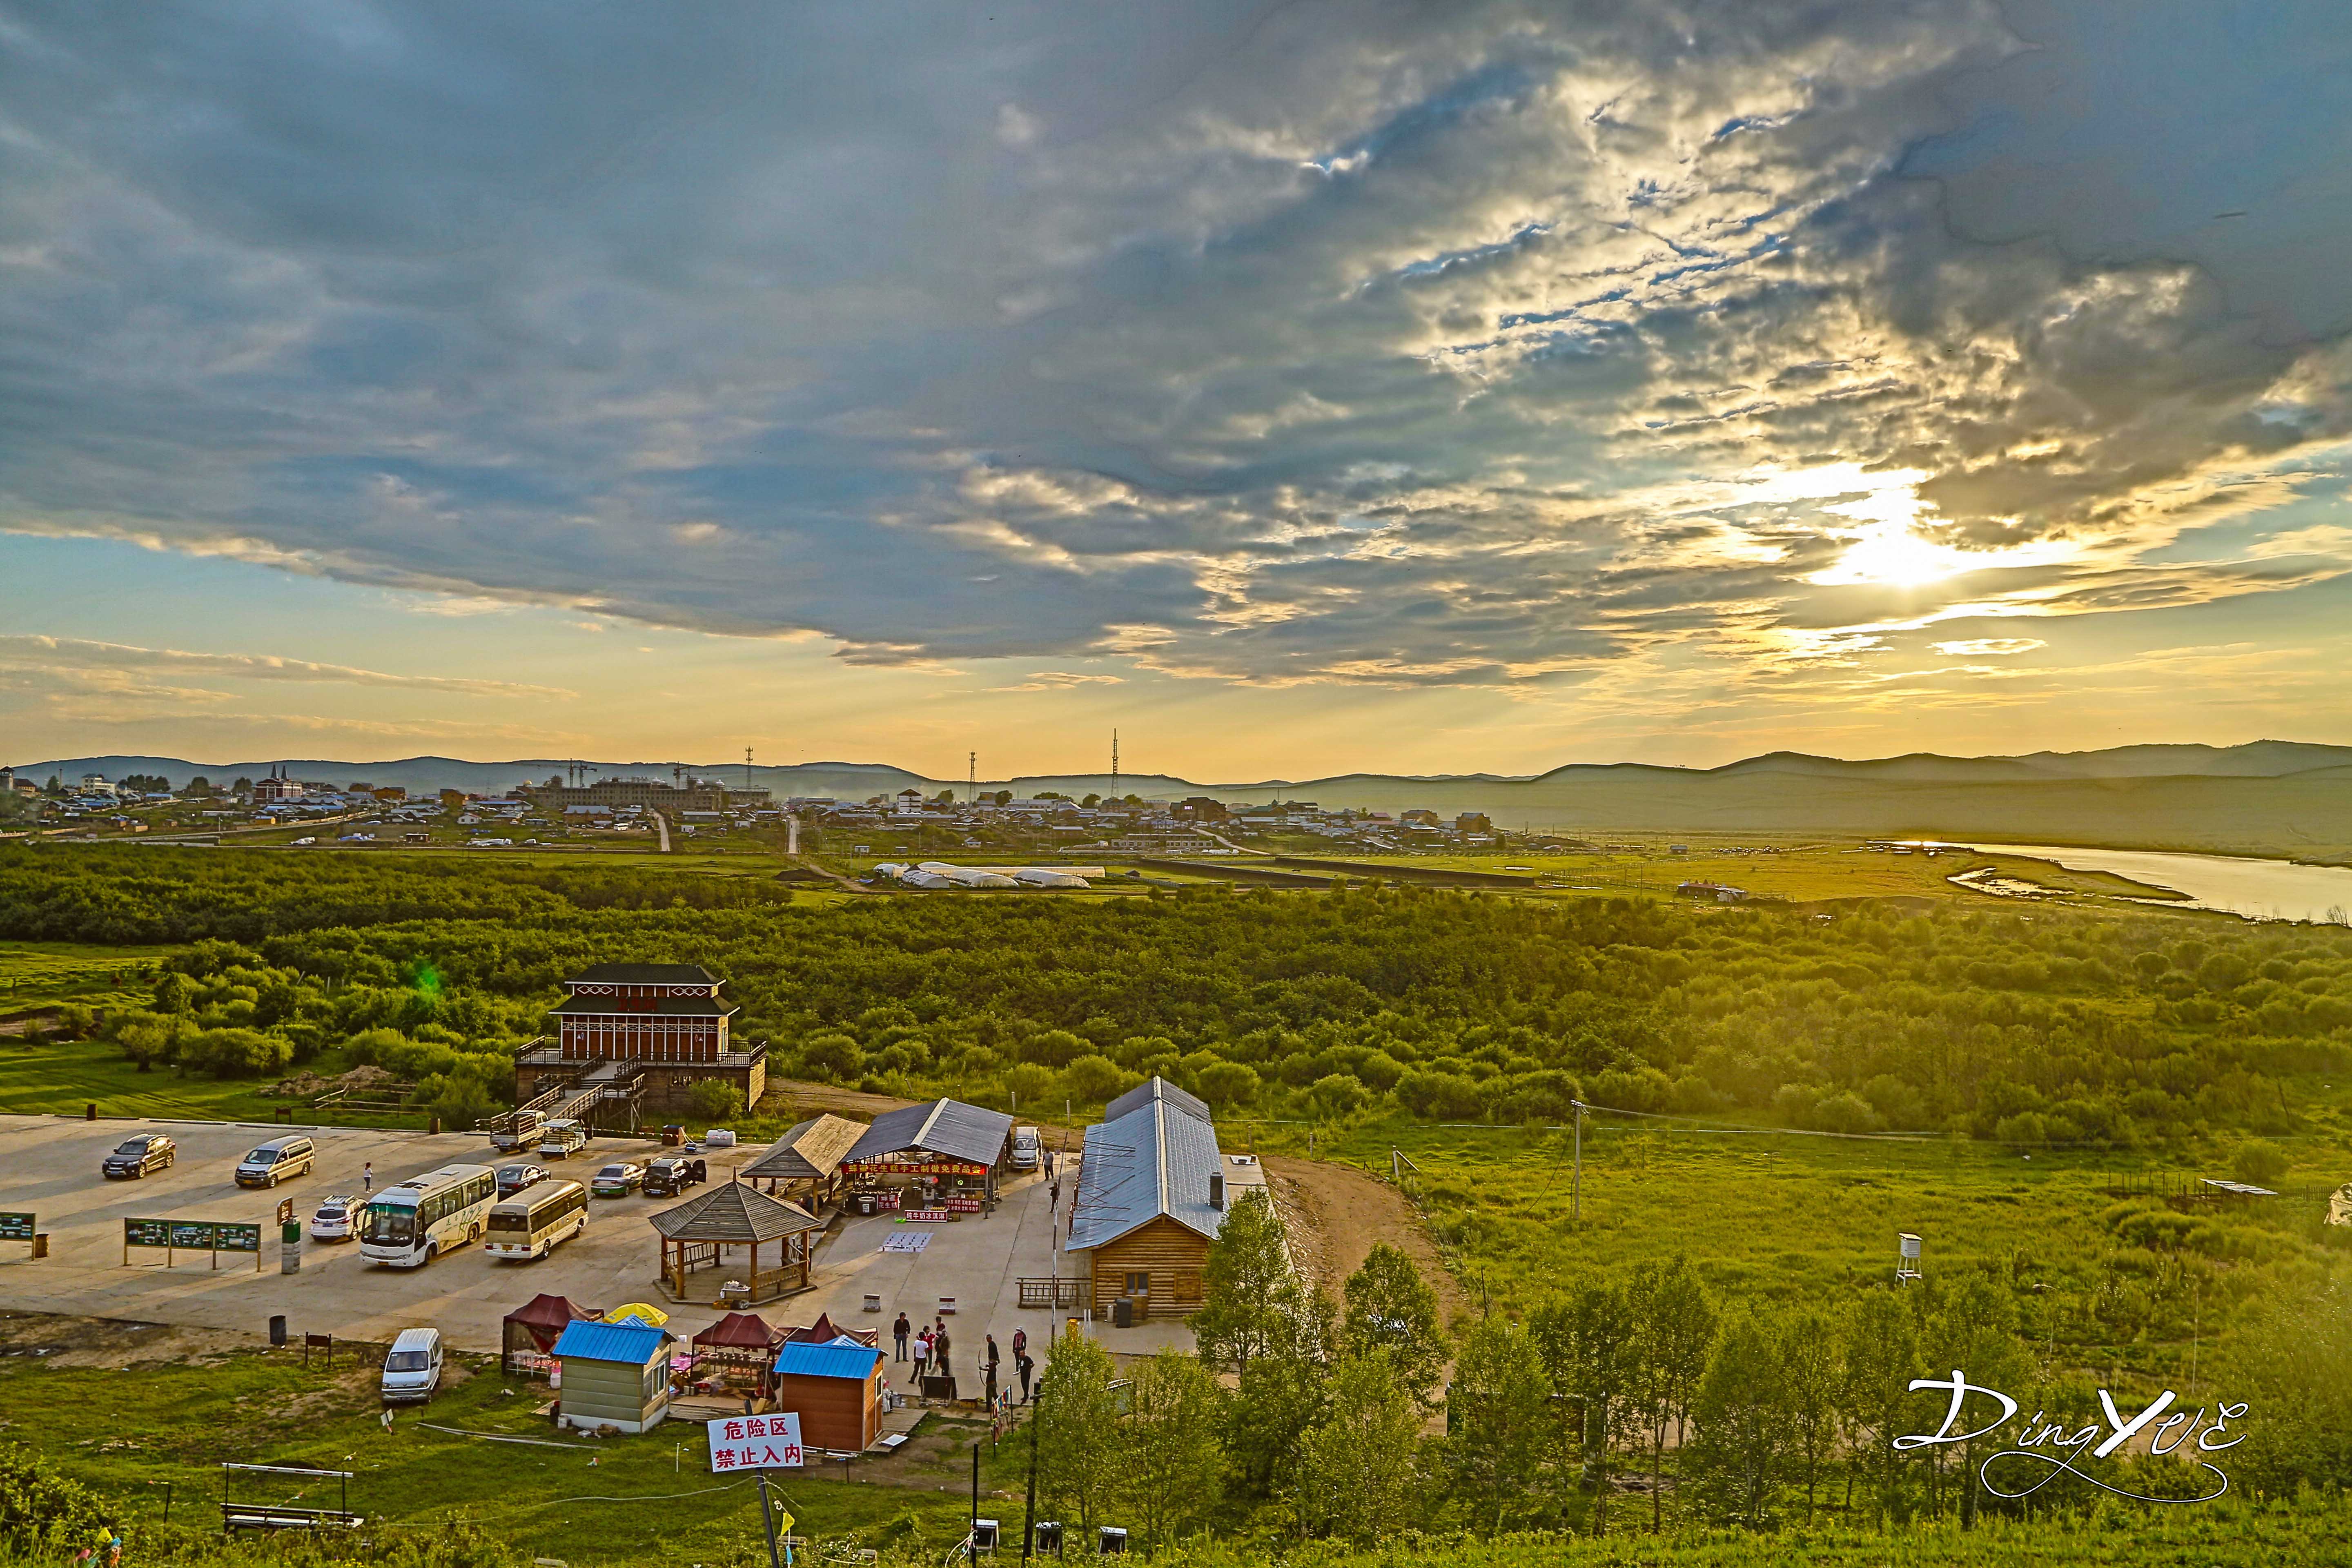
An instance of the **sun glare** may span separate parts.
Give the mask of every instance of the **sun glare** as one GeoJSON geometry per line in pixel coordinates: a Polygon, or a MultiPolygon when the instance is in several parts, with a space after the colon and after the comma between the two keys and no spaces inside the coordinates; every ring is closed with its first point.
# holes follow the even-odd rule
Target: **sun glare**
{"type": "Polygon", "coordinates": [[[1906,587],[1925,585],[1991,563],[1988,554],[1960,550],[1925,539],[1902,523],[1884,524],[1854,539],[1834,565],[1811,579],[1821,584],[1868,584],[1906,587]]]}

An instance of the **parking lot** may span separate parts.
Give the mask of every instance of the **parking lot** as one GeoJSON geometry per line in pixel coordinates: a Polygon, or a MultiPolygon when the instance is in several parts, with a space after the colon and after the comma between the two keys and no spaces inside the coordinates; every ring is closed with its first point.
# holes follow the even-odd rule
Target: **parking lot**
{"type": "MultiPolygon", "coordinates": [[[[586,1233],[538,1261],[510,1264],[469,1248],[413,1271],[363,1264],[353,1243],[305,1242],[300,1273],[280,1274],[275,1216],[281,1198],[305,1221],[328,1194],[360,1195],[362,1163],[373,1162],[377,1188],[449,1162],[499,1163],[480,1135],[194,1122],[0,1117],[0,1211],[31,1211],[51,1239],[48,1258],[30,1261],[26,1244],[0,1242],[0,1309],[63,1313],[266,1333],[271,1315],[285,1314],[291,1333],[316,1332],[380,1343],[409,1326],[435,1324],[457,1349],[496,1352],[504,1314],[542,1291],[603,1309],[644,1300],[663,1307],[684,1336],[720,1316],[715,1306],[668,1303],[655,1282],[657,1247],[646,1215],[678,1200],[631,1197],[594,1202],[586,1233]],[[163,1251],[133,1250],[123,1265],[123,1220],[132,1218],[257,1222],[265,1226],[259,1273],[251,1255],[179,1254],[167,1268],[163,1251]],[[319,1148],[313,1173],[268,1192],[236,1187],[232,1169],[247,1149],[292,1130],[312,1136],[319,1148]],[[134,1131],[167,1131],[179,1143],[176,1165],[137,1180],[104,1180],[102,1157],[134,1131]]],[[[1055,1221],[1046,1184],[1034,1173],[1010,1181],[996,1214],[922,1226],[932,1238],[920,1253],[882,1252],[887,1236],[919,1228],[883,1215],[850,1219],[832,1232],[815,1258],[815,1289],[759,1309],[772,1323],[809,1323],[822,1310],[844,1325],[884,1329],[898,1310],[927,1322],[945,1295],[957,1300],[950,1324],[959,1373],[969,1378],[989,1332],[997,1334],[1011,1378],[1009,1335],[1020,1326],[1042,1347],[1058,1314],[1018,1308],[1018,1279],[1053,1271],[1055,1221]],[[882,1296],[879,1316],[861,1310],[867,1291],[882,1296]]],[[[646,1159],[659,1151],[650,1140],[599,1138],[583,1153],[549,1169],[583,1183],[610,1159],[646,1159]]],[[[1113,1352],[1143,1353],[1192,1342],[1181,1322],[1156,1321],[1128,1330],[1095,1329],[1113,1352]]],[[[714,1183],[760,1152],[750,1147],[706,1152],[714,1183]]],[[[705,1270],[695,1279],[714,1298],[725,1270],[705,1270]]],[[[1064,1169],[1064,1197],[1074,1189],[1074,1168],[1064,1169]]]]}

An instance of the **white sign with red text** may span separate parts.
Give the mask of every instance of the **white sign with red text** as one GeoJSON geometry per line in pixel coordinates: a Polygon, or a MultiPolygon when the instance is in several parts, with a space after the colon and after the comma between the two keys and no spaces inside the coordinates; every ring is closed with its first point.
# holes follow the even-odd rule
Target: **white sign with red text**
{"type": "Polygon", "coordinates": [[[713,1472],[803,1467],[804,1463],[800,1418],[796,1412],[771,1415],[733,1416],[708,1421],[710,1468],[713,1472]]]}

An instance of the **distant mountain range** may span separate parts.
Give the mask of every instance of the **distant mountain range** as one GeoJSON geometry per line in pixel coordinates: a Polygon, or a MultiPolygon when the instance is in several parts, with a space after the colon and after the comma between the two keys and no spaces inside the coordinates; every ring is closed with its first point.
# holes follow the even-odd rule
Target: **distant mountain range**
{"type": "MultiPolygon", "coordinates": [[[[2263,740],[2236,746],[2154,744],[2017,756],[1953,757],[1927,752],[1856,762],[1780,751],[1704,770],[1635,763],[1572,763],[1536,775],[1349,773],[1314,779],[1205,784],[1160,774],[1058,773],[981,781],[981,788],[1175,797],[1204,794],[1233,804],[1293,799],[1379,810],[1485,811],[1504,826],[1575,831],[1841,832],[2225,849],[2331,859],[2352,858],[2352,747],[2263,740]]],[[[176,758],[113,755],[16,763],[20,777],[160,774],[179,787],[199,773],[218,784],[281,768],[297,779],[490,793],[564,774],[570,763],[557,758],[478,763],[430,756],[380,762],[289,759],[197,763],[176,758]]],[[[827,762],[750,767],[748,780],[778,795],[860,799],[906,789],[963,791],[964,780],[941,780],[885,764],[827,762]]],[[[601,762],[594,776],[669,779],[677,763],[601,762]]],[[[740,785],[748,776],[743,763],[691,766],[687,772],[740,785]]]]}

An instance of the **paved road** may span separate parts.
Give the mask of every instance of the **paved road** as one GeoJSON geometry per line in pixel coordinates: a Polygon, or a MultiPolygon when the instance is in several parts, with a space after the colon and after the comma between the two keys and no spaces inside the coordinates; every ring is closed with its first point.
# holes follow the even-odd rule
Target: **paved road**
{"type": "MultiPolygon", "coordinates": [[[[460,1350],[497,1351],[503,1315],[544,1290],[597,1309],[649,1300],[672,1313],[671,1326],[687,1336],[722,1315],[717,1308],[667,1303],[654,1282],[658,1247],[647,1216],[670,1200],[596,1200],[586,1234],[542,1259],[518,1265],[471,1248],[411,1271],[364,1264],[352,1243],[306,1243],[299,1274],[280,1274],[274,1218],[278,1200],[290,1197],[305,1219],[326,1194],[359,1194],[362,1163],[373,1160],[379,1186],[448,1162],[492,1162],[481,1136],[351,1129],[304,1129],[320,1146],[316,1173],[267,1193],[235,1187],[231,1170],[245,1150],[289,1130],[286,1126],[0,1116],[0,1211],[31,1210],[52,1237],[52,1257],[33,1262],[22,1244],[0,1243],[0,1309],[79,1314],[266,1333],[269,1316],[285,1313],[290,1329],[383,1343],[404,1328],[433,1323],[460,1350]],[[251,1258],[182,1256],[168,1268],[160,1252],[134,1251],[123,1265],[122,1221],[129,1216],[263,1222],[267,1237],[258,1273],[251,1258]],[[181,1148],[176,1166],[138,1181],[107,1181],[98,1173],[103,1155],[133,1131],[168,1131],[181,1148]]],[[[898,1311],[929,1321],[944,1295],[957,1299],[950,1328],[960,1375],[972,1377],[988,1332],[996,1332],[1010,1380],[1010,1333],[1022,1326],[1041,1348],[1061,1314],[1018,1307],[1018,1279],[1052,1273],[1058,1225],[1047,1184],[1034,1173],[1011,1181],[996,1214],[920,1226],[881,1215],[847,1220],[818,1251],[815,1289],[761,1309],[772,1323],[808,1323],[824,1310],[844,1324],[884,1329],[898,1311]],[[885,1237],[920,1229],[932,1237],[921,1253],[882,1252],[885,1237]],[[867,1291],[883,1297],[878,1316],[862,1310],[867,1291]]],[[[1169,1344],[1191,1348],[1190,1330],[1174,1321],[1094,1331],[1113,1352],[1149,1353],[1169,1344]]],[[[582,1157],[551,1168],[583,1181],[608,1158],[650,1156],[650,1141],[599,1138],[582,1157]]],[[[740,1149],[709,1153],[716,1181],[760,1151],[740,1149]]],[[[727,1268],[697,1274],[712,1297],[744,1260],[730,1257],[727,1268]]],[[[1074,1189],[1075,1165],[1064,1168],[1064,1205],[1074,1189]]]]}

